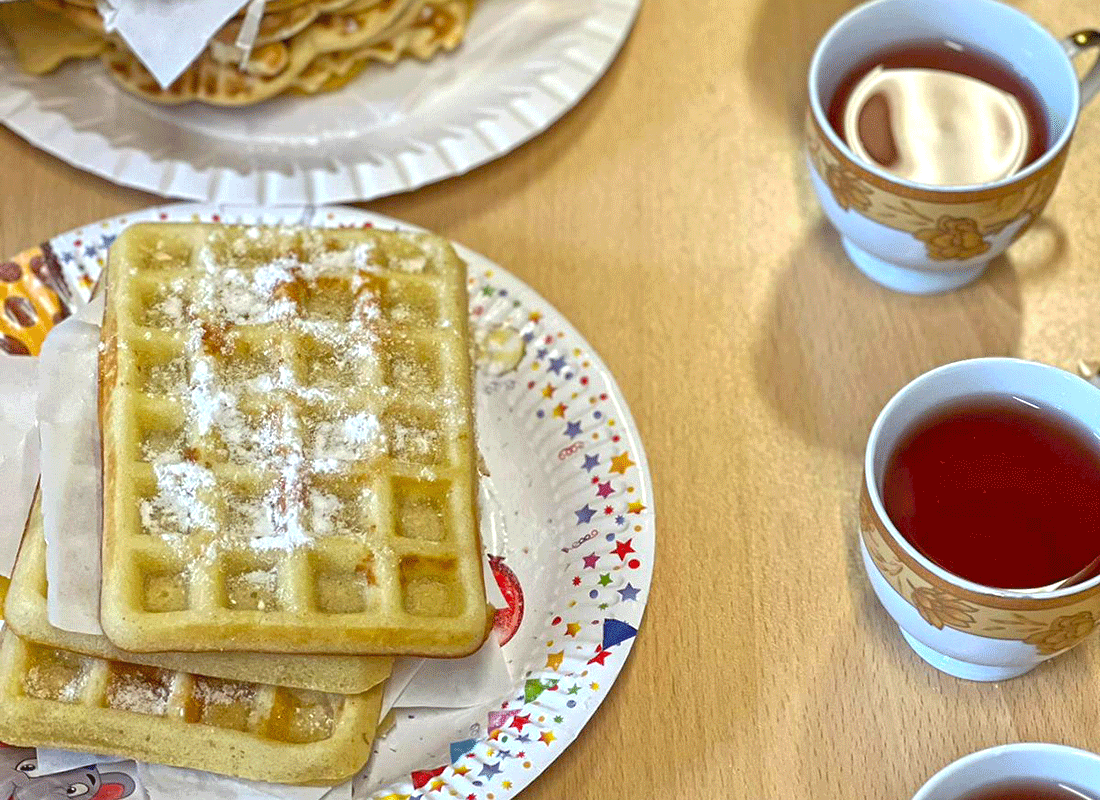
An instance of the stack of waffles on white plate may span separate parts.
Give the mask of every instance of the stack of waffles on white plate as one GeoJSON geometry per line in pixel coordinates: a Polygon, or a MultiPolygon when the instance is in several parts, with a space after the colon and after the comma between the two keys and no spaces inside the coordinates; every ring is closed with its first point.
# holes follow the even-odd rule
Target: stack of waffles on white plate
{"type": "Polygon", "coordinates": [[[245,53],[235,45],[244,22],[243,11],[221,28],[198,58],[167,88],[161,87],[119,36],[107,34],[93,0],[21,0],[0,4],[0,26],[7,32],[22,66],[31,73],[45,74],[71,58],[100,58],[113,79],[126,90],[154,102],[172,104],[194,101],[227,106],[251,105],[285,93],[310,94],[339,89],[372,64],[392,64],[407,56],[426,61],[461,44],[475,0],[267,0],[252,51],[245,53]]]}
{"type": "Polygon", "coordinates": [[[46,543],[39,500],[31,511],[5,606],[7,625],[0,648],[0,740],[14,745],[59,747],[213,771],[250,779],[297,784],[336,783],[357,773],[369,757],[393,655],[459,657],[478,650],[493,617],[485,597],[476,505],[477,480],[464,265],[449,244],[435,236],[361,229],[244,228],[197,224],[140,224],[125,231],[110,249],[99,373],[104,505],[100,636],[60,631],[47,620],[46,543]]]}

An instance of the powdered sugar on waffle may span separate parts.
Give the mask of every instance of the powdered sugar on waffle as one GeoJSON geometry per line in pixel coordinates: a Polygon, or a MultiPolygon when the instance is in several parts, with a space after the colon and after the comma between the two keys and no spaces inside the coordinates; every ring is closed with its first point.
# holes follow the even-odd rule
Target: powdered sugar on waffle
{"type": "Polygon", "coordinates": [[[160,716],[166,712],[170,695],[170,689],[166,684],[127,677],[122,677],[108,686],[107,697],[108,705],[113,708],[144,714],[160,716]]]}
{"type": "MultiPolygon", "coordinates": [[[[346,532],[348,522],[340,517],[344,499],[313,486],[312,476],[338,474],[347,462],[372,460],[387,453],[387,434],[376,414],[347,404],[348,386],[305,385],[297,370],[314,368],[307,362],[294,369],[295,352],[281,352],[276,338],[259,374],[235,379],[223,365],[233,363],[236,345],[249,326],[274,325],[287,334],[327,345],[331,371],[350,376],[377,374],[375,323],[381,315],[374,242],[343,248],[326,247],[320,233],[252,228],[236,239],[209,242],[198,252],[198,277],[191,285],[169,280],[151,307],[152,316],[183,332],[190,369],[182,399],[188,429],[176,448],[155,458],[158,493],[140,504],[142,527],[168,541],[197,530],[218,534],[223,526],[213,505],[216,476],[194,456],[215,441],[229,462],[269,473],[274,478],[256,505],[235,508],[238,537],[249,527],[249,543],[256,550],[287,550],[309,545],[314,537],[346,532]],[[350,294],[350,307],[344,319],[330,308],[311,314],[306,299],[314,289],[319,303],[338,303],[350,294]],[[296,410],[304,404],[324,410],[305,432],[296,410]],[[260,248],[284,253],[264,263],[249,263],[248,257],[260,248]],[[284,247],[288,235],[298,235],[299,247],[284,247]]],[[[438,433],[395,425],[396,450],[424,456],[437,446],[438,433]]],[[[386,268],[411,273],[423,273],[432,253],[390,260],[386,268]]]]}
{"type": "Polygon", "coordinates": [[[299,421],[288,409],[284,409],[280,429],[281,442],[269,441],[262,451],[267,458],[267,466],[277,466],[279,470],[279,480],[264,496],[264,505],[270,512],[274,530],[273,535],[256,537],[252,541],[252,547],[261,550],[286,550],[309,544],[311,538],[303,524],[305,499],[308,491],[307,483],[309,468],[305,461],[299,421]],[[269,458],[272,453],[277,453],[276,458],[269,458]]]}
{"type": "Polygon", "coordinates": [[[214,475],[209,469],[197,463],[183,460],[173,460],[173,455],[161,455],[153,467],[159,492],[152,498],[142,500],[139,509],[142,525],[146,530],[164,532],[186,532],[197,529],[213,530],[215,524],[214,513],[207,500],[202,496],[202,492],[212,490],[215,484],[214,475]]]}
{"type": "Polygon", "coordinates": [[[229,706],[235,704],[249,704],[255,701],[256,691],[252,686],[236,682],[213,679],[204,677],[196,680],[193,691],[196,700],[205,705],[229,706]]]}
{"type": "Polygon", "coordinates": [[[338,519],[341,503],[340,499],[334,495],[321,491],[315,491],[310,494],[309,501],[309,507],[311,526],[314,532],[319,535],[330,535],[339,529],[338,519]]]}
{"type": "Polygon", "coordinates": [[[193,360],[189,393],[191,420],[198,435],[206,437],[215,426],[220,430],[237,430],[240,426],[240,413],[236,406],[236,399],[221,383],[217,376],[211,359],[202,355],[201,331],[195,330],[189,340],[188,349],[192,354],[193,360]]]}
{"type": "Polygon", "coordinates": [[[436,450],[439,445],[439,438],[437,432],[430,430],[411,427],[399,422],[394,425],[393,432],[395,451],[408,454],[417,459],[423,459],[436,450]]]}
{"type": "Polygon", "coordinates": [[[313,449],[311,454],[314,459],[325,463],[355,460],[380,456],[385,452],[386,446],[385,434],[376,416],[365,412],[359,412],[340,421],[325,420],[317,424],[313,434],[313,449]]]}
{"type": "Polygon", "coordinates": [[[34,664],[27,670],[23,681],[25,690],[29,696],[47,699],[55,698],[63,702],[78,702],[86,679],[86,671],[82,668],[75,671],[70,674],[63,670],[52,669],[48,666],[34,664]]]}

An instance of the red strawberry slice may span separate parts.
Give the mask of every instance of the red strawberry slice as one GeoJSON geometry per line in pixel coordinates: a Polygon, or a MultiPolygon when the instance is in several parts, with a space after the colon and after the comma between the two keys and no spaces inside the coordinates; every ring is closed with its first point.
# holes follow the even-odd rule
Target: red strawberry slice
{"type": "Polygon", "coordinates": [[[492,571],[498,586],[507,603],[508,608],[496,610],[494,621],[494,629],[502,646],[512,638],[522,622],[524,611],[524,600],[522,588],[516,575],[504,562],[503,558],[499,556],[490,556],[489,560],[492,571]]]}

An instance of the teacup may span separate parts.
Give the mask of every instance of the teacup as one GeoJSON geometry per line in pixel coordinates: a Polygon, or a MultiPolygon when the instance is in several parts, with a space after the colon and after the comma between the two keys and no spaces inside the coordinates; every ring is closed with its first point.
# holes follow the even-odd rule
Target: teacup
{"type": "Polygon", "coordinates": [[[925,373],[900,390],[881,411],[870,432],[866,450],[860,513],[861,552],[863,563],[875,593],[914,651],[929,664],[953,676],[978,681],[997,681],[1018,676],[1077,645],[1097,628],[1100,618],[1100,576],[1053,591],[1022,591],[984,586],[955,575],[928,559],[902,535],[886,513],[881,490],[888,460],[907,430],[930,410],[978,395],[1016,395],[1030,398],[1100,436],[1100,388],[1068,372],[1042,364],[1010,358],[982,358],[949,364],[925,373]]]}
{"type": "Polygon", "coordinates": [[[1100,796],[1100,755],[1061,745],[1034,743],[1020,743],[989,748],[966,756],[952,763],[930,778],[911,800],[956,800],[967,793],[998,782],[1026,779],[1055,782],[1065,781],[1076,789],[1100,796]]]}
{"type": "Polygon", "coordinates": [[[890,289],[924,295],[954,289],[972,281],[1034,222],[1049,200],[1064,167],[1081,106],[1100,92],[1100,61],[1079,84],[1071,59],[1087,48],[1100,47],[1100,32],[1083,30],[1060,42],[1025,14],[993,0],[875,0],[851,11],[829,30],[818,45],[809,69],[809,108],[805,129],[812,182],[826,215],[840,234],[849,257],[864,274],[890,289]],[[946,40],[1001,56],[1037,89],[1046,113],[1050,146],[1039,159],[1003,180],[972,186],[930,186],[901,179],[872,163],[858,159],[830,125],[826,109],[841,80],[854,67],[878,51],[910,42],[946,40]]]}

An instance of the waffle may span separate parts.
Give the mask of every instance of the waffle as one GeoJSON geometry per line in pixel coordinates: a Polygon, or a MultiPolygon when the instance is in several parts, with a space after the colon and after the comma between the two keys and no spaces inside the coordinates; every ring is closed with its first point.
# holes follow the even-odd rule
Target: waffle
{"type": "Polygon", "coordinates": [[[40,12],[45,12],[53,16],[66,20],[78,29],[91,36],[102,38],[107,35],[101,18],[93,3],[88,7],[74,3],[69,0],[31,0],[31,2],[16,2],[16,6],[21,7],[32,13],[31,9],[36,7],[40,12]]]}
{"type": "Polygon", "coordinates": [[[17,59],[22,69],[31,74],[42,75],[54,71],[67,60],[94,57],[104,49],[105,43],[103,38],[71,24],[65,17],[22,2],[2,2],[0,6],[0,27],[11,41],[17,59]]]}
{"type": "Polygon", "coordinates": [[[258,103],[294,88],[295,81],[319,55],[364,47],[392,36],[395,32],[411,26],[419,19],[432,15],[433,0],[362,0],[362,9],[356,4],[338,13],[320,15],[303,31],[283,41],[258,48],[249,61],[266,65],[263,69],[239,69],[237,65],[220,58],[213,48],[207,48],[168,88],[163,88],[122,41],[112,40],[101,56],[111,77],[124,89],[151,101],[166,104],[177,104],[196,100],[215,105],[238,106],[258,103]],[[277,69],[268,68],[269,63],[279,64],[277,69]]]}
{"type": "Polygon", "coordinates": [[[247,58],[235,44],[243,23],[241,14],[227,22],[190,66],[169,87],[162,87],[119,36],[108,34],[94,5],[72,0],[34,0],[30,2],[4,3],[0,5],[31,10],[31,19],[47,21],[47,44],[42,46],[41,23],[26,23],[24,11],[9,12],[15,41],[27,40],[29,59],[20,54],[24,68],[37,74],[55,69],[64,59],[99,56],[109,75],[125,90],[156,103],[170,105],[196,101],[225,106],[243,106],[262,102],[284,93],[313,94],[342,88],[371,63],[392,64],[407,56],[427,61],[442,51],[452,51],[462,42],[474,0],[310,0],[266,5],[253,46],[247,58]]]}
{"type": "MultiPolygon", "coordinates": [[[[272,10],[270,4],[266,5],[254,41],[254,46],[282,41],[303,30],[322,14],[338,12],[353,4],[352,0],[311,0],[311,2],[280,10],[272,10]]],[[[239,16],[230,20],[215,35],[214,39],[224,45],[235,46],[243,25],[243,19],[239,16]]],[[[372,5],[382,3],[386,0],[366,0],[372,5]]],[[[356,0],[356,4],[365,0],[356,0]]]]}
{"type": "MultiPolygon", "coordinates": [[[[317,0],[267,0],[265,4],[265,12],[282,11],[297,8],[301,6],[308,5],[317,0]]],[[[97,6],[96,0],[61,0],[61,2],[71,6],[95,10],[97,6]]],[[[236,15],[237,18],[243,17],[248,8],[246,3],[236,15]]]]}
{"type": "Polygon", "coordinates": [[[105,637],[64,631],[51,625],[47,617],[46,544],[43,530],[40,498],[35,498],[22,541],[4,611],[8,623],[17,634],[32,642],[85,655],[219,678],[269,684],[341,694],[357,694],[371,689],[389,676],[393,658],[331,655],[279,655],[248,653],[173,653],[135,654],[116,649],[105,637]]]}
{"type": "Polygon", "coordinates": [[[14,746],[64,748],[209,771],[246,779],[295,784],[334,784],[352,777],[368,760],[380,711],[382,687],[350,696],[303,691],[253,683],[222,680],[79,655],[33,644],[6,630],[0,648],[0,740],[14,746]]]}
{"type": "Polygon", "coordinates": [[[414,23],[386,39],[362,47],[318,56],[293,83],[292,91],[308,94],[335,90],[347,84],[372,62],[392,64],[409,55],[426,62],[442,51],[451,52],[462,42],[473,6],[473,0],[445,0],[429,4],[428,13],[423,15],[414,23]]]}
{"type": "MultiPolygon", "coordinates": [[[[282,9],[272,7],[271,1],[265,4],[263,15],[252,46],[259,46],[283,41],[305,29],[322,14],[327,14],[364,3],[377,4],[387,0],[343,0],[308,0],[282,9]]],[[[58,14],[77,25],[80,29],[102,37],[108,34],[95,5],[87,7],[70,0],[31,0],[31,2],[20,2],[18,6],[35,6],[58,14]]],[[[239,14],[220,27],[212,39],[222,47],[235,47],[244,22],[243,14],[239,14]]]]}
{"type": "MultiPolygon", "coordinates": [[[[278,4],[272,0],[267,0],[254,44],[260,44],[283,40],[303,29],[321,14],[334,12],[351,5],[353,0],[301,0],[291,3],[278,4]]],[[[102,18],[96,9],[94,0],[86,3],[78,0],[31,0],[35,5],[61,14],[85,30],[100,35],[106,34],[102,18]]],[[[234,45],[241,31],[247,4],[214,35],[216,39],[226,45],[234,45]]],[[[376,3],[386,0],[368,0],[376,3]]],[[[357,4],[365,0],[354,0],[357,4]]]]}
{"type": "Polygon", "coordinates": [[[249,229],[197,224],[145,224],[126,229],[110,250],[100,371],[104,477],[102,628],[116,646],[133,652],[222,650],[463,656],[483,643],[491,617],[484,590],[476,511],[476,484],[465,268],[448,243],[432,235],[371,230],[249,229]]]}

